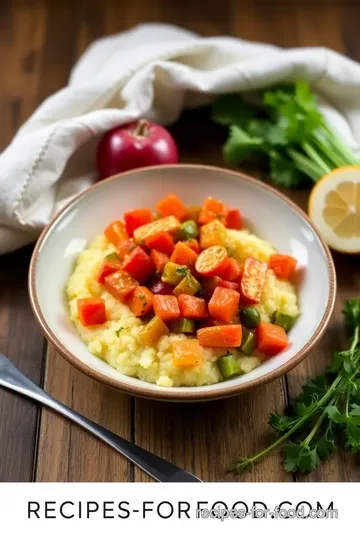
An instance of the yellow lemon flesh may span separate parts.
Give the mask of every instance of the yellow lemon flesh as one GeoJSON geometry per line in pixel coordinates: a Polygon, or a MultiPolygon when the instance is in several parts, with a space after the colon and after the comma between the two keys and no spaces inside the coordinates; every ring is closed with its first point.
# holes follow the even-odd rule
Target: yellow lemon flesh
{"type": "Polygon", "coordinates": [[[355,254],[360,253],[360,166],[350,166],[337,169],[325,176],[316,184],[311,193],[309,201],[309,216],[313,223],[317,226],[328,245],[333,249],[341,252],[355,254]]]}

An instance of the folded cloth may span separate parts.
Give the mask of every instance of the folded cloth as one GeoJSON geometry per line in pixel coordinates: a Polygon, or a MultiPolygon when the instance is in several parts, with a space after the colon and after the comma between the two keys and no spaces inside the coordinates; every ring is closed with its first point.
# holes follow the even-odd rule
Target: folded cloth
{"type": "Polygon", "coordinates": [[[101,134],[114,127],[142,117],[167,125],[175,121],[183,109],[208,103],[216,94],[257,89],[285,81],[308,80],[321,99],[322,111],[330,123],[354,151],[359,151],[360,139],[360,65],[349,59],[325,48],[311,48],[285,49],[228,37],[204,38],[185,30],[169,25],[144,24],[124,33],[98,40],[88,48],[72,70],[68,85],[46,100],[22,127],[6,150],[0,155],[0,254],[14,250],[34,240],[56,211],[96,179],[95,158],[96,144],[101,134]]]}

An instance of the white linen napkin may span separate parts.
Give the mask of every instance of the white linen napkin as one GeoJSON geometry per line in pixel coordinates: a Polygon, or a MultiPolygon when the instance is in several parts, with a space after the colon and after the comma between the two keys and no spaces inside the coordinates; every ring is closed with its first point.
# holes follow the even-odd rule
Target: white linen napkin
{"type": "Polygon", "coordinates": [[[72,70],[68,85],[46,100],[22,127],[6,150],[0,155],[0,254],[14,250],[34,240],[55,212],[71,198],[95,181],[95,148],[100,135],[115,126],[143,117],[166,125],[176,121],[183,108],[205,104],[216,94],[262,88],[279,82],[307,79],[322,99],[322,110],[329,122],[353,150],[360,151],[360,64],[325,48],[310,48],[284,49],[228,37],[204,38],[185,30],[169,25],[145,24],[123,33],[98,40],[88,48],[72,70]]]}

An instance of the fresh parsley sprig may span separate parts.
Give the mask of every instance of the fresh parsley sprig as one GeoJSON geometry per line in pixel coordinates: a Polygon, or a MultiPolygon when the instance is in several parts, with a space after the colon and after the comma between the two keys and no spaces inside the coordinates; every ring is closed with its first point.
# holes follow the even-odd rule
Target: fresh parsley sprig
{"type": "Polygon", "coordinates": [[[283,86],[262,92],[259,100],[247,103],[240,94],[222,95],[215,101],[212,111],[212,119],[216,122],[229,127],[229,135],[223,149],[225,162],[236,166],[249,157],[254,156],[267,160],[270,170],[270,174],[274,182],[285,187],[295,187],[308,183],[309,179],[315,182],[333,169],[346,165],[359,164],[359,160],[332,130],[319,111],[315,97],[311,92],[308,84],[302,80],[293,85],[283,86]]]}
{"type": "Polygon", "coordinates": [[[332,364],[324,376],[317,377],[303,385],[301,394],[292,404],[287,414],[280,414],[276,412],[270,415],[269,425],[277,432],[278,436],[273,443],[252,457],[248,458],[239,458],[229,467],[229,471],[235,474],[251,469],[254,464],[274,449],[282,446],[284,453],[284,469],[288,472],[309,472],[317,468],[320,463],[328,458],[338,445],[344,443],[346,448],[354,452],[360,452],[360,299],[354,299],[345,302],[343,313],[346,327],[350,335],[350,349],[334,353],[332,364]]]}

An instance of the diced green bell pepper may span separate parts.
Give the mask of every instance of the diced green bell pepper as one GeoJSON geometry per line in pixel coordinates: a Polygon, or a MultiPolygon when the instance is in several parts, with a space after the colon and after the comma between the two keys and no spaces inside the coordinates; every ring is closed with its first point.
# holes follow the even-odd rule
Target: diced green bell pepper
{"type": "Polygon", "coordinates": [[[243,328],[242,342],[240,347],[242,352],[247,356],[251,356],[251,355],[254,351],[256,347],[256,338],[254,333],[245,328],[243,328]]]}
{"type": "Polygon", "coordinates": [[[105,257],[107,259],[105,260],[112,261],[120,261],[120,257],[119,256],[116,252],[113,252],[109,254],[105,257]]]}
{"type": "Polygon", "coordinates": [[[187,267],[185,266],[178,265],[170,261],[165,264],[162,276],[161,275],[161,280],[165,282],[175,286],[179,284],[187,275],[189,271],[187,267]]]}
{"type": "Polygon", "coordinates": [[[290,315],[284,312],[280,311],[276,311],[273,318],[274,324],[279,326],[283,328],[285,332],[289,332],[293,325],[296,319],[296,317],[290,315]]]}
{"type": "Polygon", "coordinates": [[[174,296],[179,296],[182,294],[186,294],[194,296],[198,292],[200,291],[201,287],[200,283],[199,283],[193,275],[189,272],[187,274],[182,280],[176,287],[173,291],[174,296]]]}
{"type": "Polygon", "coordinates": [[[195,221],[191,220],[187,220],[180,225],[180,228],[178,232],[178,238],[181,240],[190,240],[197,237],[197,236],[199,232],[198,227],[195,221]]]}
{"type": "Polygon", "coordinates": [[[217,359],[217,364],[221,374],[224,378],[228,378],[241,372],[241,369],[235,356],[231,354],[226,354],[217,359]]]}
{"type": "Polygon", "coordinates": [[[194,334],[196,330],[196,326],[194,320],[182,317],[180,317],[180,318],[174,321],[172,321],[170,327],[173,332],[177,333],[194,334]]]}

